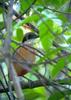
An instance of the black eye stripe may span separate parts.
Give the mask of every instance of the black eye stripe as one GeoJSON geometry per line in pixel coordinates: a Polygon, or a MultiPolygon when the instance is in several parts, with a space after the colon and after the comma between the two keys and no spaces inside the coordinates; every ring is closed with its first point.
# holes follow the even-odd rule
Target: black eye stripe
{"type": "Polygon", "coordinates": [[[24,42],[30,39],[35,39],[39,37],[38,35],[32,32],[30,32],[26,33],[26,35],[24,37],[22,42],[24,42]]]}

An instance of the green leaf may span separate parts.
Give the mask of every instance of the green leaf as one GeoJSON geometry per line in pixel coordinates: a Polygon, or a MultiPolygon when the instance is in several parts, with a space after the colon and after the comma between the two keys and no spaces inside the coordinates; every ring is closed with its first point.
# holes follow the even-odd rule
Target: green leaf
{"type": "Polygon", "coordinates": [[[64,58],[66,63],[70,63],[71,61],[71,54],[68,55],[64,58]]]}
{"type": "Polygon", "coordinates": [[[59,20],[60,19],[63,23],[64,24],[66,24],[64,23],[68,21],[66,17],[60,13],[61,14],[57,14],[59,20]]]}
{"type": "Polygon", "coordinates": [[[39,94],[32,89],[32,90],[29,89],[24,91],[25,99],[26,100],[34,100],[32,99],[36,100],[37,97],[38,99],[39,95],[39,94]]]}
{"type": "Polygon", "coordinates": [[[41,88],[29,89],[24,90],[25,100],[47,100],[45,99],[46,97],[45,93],[46,95],[45,89],[40,87],[41,88]]]}
{"type": "Polygon", "coordinates": [[[49,5],[51,5],[55,7],[56,9],[60,9],[58,8],[62,7],[62,5],[63,5],[68,1],[66,0],[47,0],[49,5]]]}
{"type": "Polygon", "coordinates": [[[61,28],[58,24],[54,23],[53,28],[53,30],[56,36],[61,34],[62,32],[62,26],[61,28]]]}
{"type": "Polygon", "coordinates": [[[0,22],[0,29],[4,27],[4,22],[0,22]]]}
{"type": "Polygon", "coordinates": [[[67,43],[71,44],[71,36],[67,41],[67,43]]]}
{"type": "Polygon", "coordinates": [[[64,68],[65,62],[64,58],[60,58],[62,59],[59,59],[57,63],[53,66],[52,74],[51,75],[53,79],[58,75],[60,71],[64,68]]]}
{"type": "Polygon", "coordinates": [[[60,48],[53,48],[49,50],[46,54],[46,55],[50,60],[55,58],[57,55],[57,54],[61,52],[62,48],[58,47],[60,48]]]}
{"type": "Polygon", "coordinates": [[[31,0],[20,0],[20,9],[21,7],[20,11],[23,12],[21,13],[26,12],[27,15],[27,10],[30,6],[34,0],[29,1],[31,0]]]}
{"type": "Polygon", "coordinates": [[[0,14],[3,13],[3,9],[1,7],[0,10],[0,14]]]}
{"type": "Polygon", "coordinates": [[[24,36],[23,31],[21,28],[18,28],[16,31],[16,38],[18,41],[22,41],[24,36]]]}
{"type": "Polygon", "coordinates": [[[43,22],[39,25],[39,31],[40,31],[39,37],[40,36],[40,40],[41,40],[41,42],[44,49],[45,49],[45,51],[48,51],[50,47],[51,49],[52,43],[53,43],[54,37],[52,33],[51,34],[49,28],[51,29],[50,26],[52,26],[53,27],[53,21],[51,19],[46,20],[45,22],[43,22]],[[46,25],[47,24],[47,25],[46,25]],[[49,27],[49,28],[48,27],[49,27]]]}
{"type": "Polygon", "coordinates": [[[71,85],[71,79],[69,78],[64,78],[66,79],[61,79],[57,81],[59,84],[66,85],[71,85]]]}
{"type": "Polygon", "coordinates": [[[69,97],[70,94],[71,96],[71,91],[67,90],[66,92],[66,90],[62,92],[58,91],[54,91],[54,93],[53,94],[49,96],[48,100],[62,100],[63,97],[63,100],[66,100],[64,99],[67,95],[69,97]]]}
{"type": "Polygon", "coordinates": [[[63,6],[61,5],[63,5],[68,1],[66,0],[43,0],[45,1],[41,0],[37,0],[38,5],[39,4],[42,4],[43,7],[44,5],[48,6],[48,5],[52,7],[53,5],[54,7],[60,9],[58,8],[63,6]]]}
{"type": "Polygon", "coordinates": [[[29,16],[20,22],[15,25],[14,28],[15,29],[19,28],[18,27],[30,22],[35,22],[39,20],[40,19],[38,15],[37,14],[33,14],[35,15],[29,16]]]}
{"type": "Polygon", "coordinates": [[[43,36],[40,35],[41,42],[43,46],[43,48],[47,51],[48,51],[50,47],[51,47],[53,42],[53,38],[51,34],[49,33],[45,33],[47,34],[43,33],[42,32],[43,36]]]}

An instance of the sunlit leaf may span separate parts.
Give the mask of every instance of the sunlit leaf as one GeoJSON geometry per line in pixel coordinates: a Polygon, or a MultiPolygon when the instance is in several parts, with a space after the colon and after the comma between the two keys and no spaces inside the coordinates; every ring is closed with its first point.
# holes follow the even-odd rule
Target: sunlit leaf
{"type": "Polygon", "coordinates": [[[50,26],[54,27],[53,26],[53,24],[52,20],[48,19],[50,20],[46,20],[45,22],[41,21],[43,22],[39,25],[40,35],[40,39],[44,49],[47,51],[50,49],[48,48],[51,48],[54,38],[53,34],[49,31],[52,30],[50,26]],[[50,28],[50,29],[49,30],[49,28],[50,28]]]}
{"type": "Polygon", "coordinates": [[[24,37],[23,30],[20,28],[19,27],[16,31],[16,37],[18,41],[22,41],[24,37]]]}
{"type": "Polygon", "coordinates": [[[64,58],[60,58],[62,59],[59,59],[55,65],[53,65],[52,76],[52,78],[54,78],[60,73],[58,72],[62,72],[61,71],[64,67],[65,63],[64,58]]]}

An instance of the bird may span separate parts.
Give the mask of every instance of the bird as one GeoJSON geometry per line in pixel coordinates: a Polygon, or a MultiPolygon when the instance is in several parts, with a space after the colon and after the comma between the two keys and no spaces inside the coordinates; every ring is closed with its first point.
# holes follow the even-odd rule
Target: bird
{"type": "MultiPolygon", "coordinates": [[[[24,47],[19,47],[16,50],[14,54],[14,57],[16,59],[16,62],[13,62],[14,68],[15,69],[18,76],[23,76],[28,73],[27,66],[29,68],[29,64],[31,64],[35,62],[35,54],[31,52],[30,52],[30,48],[28,49],[24,47]],[[25,62],[23,64],[19,63],[21,61],[22,62],[22,61],[25,62]],[[28,64],[28,63],[30,63],[28,64]],[[24,64],[25,63],[25,64],[24,64]]],[[[38,38],[38,35],[31,32],[26,33],[26,35],[24,37],[22,41],[22,42],[24,44],[25,42],[29,45],[31,45],[28,42],[26,42],[27,41],[29,40],[30,41],[32,38],[33,40],[35,39],[38,38]]],[[[34,50],[31,51],[35,52],[34,50]]]]}

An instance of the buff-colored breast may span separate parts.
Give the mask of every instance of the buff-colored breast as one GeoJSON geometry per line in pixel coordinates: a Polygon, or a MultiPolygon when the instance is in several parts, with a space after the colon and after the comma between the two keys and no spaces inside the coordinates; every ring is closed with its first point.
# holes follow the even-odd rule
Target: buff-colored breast
{"type": "Polygon", "coordinates": [[[25,74],[28,72],[26,68],[27,65],[26,63],[33,63],[35,61],[35,55],[27,49],[24,48],[22,47],[19,48],[16,51],[14,56],[16,58],[16,62],[13,63],[14,64],[14,67],[18,75],[21,76],[25,74]],[[23,62],[23,64],[20,63],[23,62]],[[25,64],[24,64],[25,63],[25,64]]]}

